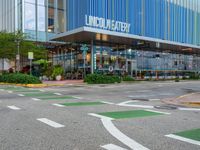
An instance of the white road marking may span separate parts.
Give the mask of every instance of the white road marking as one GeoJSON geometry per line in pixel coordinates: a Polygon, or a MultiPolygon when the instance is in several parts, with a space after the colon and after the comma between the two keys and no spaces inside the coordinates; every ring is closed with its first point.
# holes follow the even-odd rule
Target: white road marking
{"type": "Polygon", "coordinates": [[[149,99],[149,101],[160,101],[160,99],[149,99]]]}
{"type": "Polygon", "coordinates": [[[22,109],[17,107],[13,105],[11,106],[6,106],[9,108],[13,110],[18,110],[22,109]]]}
{"type": "Polygon", "coordinates": [[[74,98],[78,99],[82,99],[82,97],[72,96],[74,98]]]}
{"type": "Polygon", "coordinates": [[[52,127],[57,128],[66,127],[64,125],[57,123],[46,118],[38,118],[37,120],[42,122],[52,127]]]}
{"type": "Polygon", "coordinates": [[[116,145],[112,144],[106,144],[108,145],[100,146],[103,148],[107,150],[128,150],[126,149],[125,149],[116,145]]]}
{"type": "Polygon", "coordinates": [[[168,137],[178,140],[192,144],[199,145],[200,147],[200,142],[198,141],[186,138],[172,134],[168,134],[170,135],[166,135],[164,136],[168,137]]]}
{"type": "Polygon", "coordinates": [[[148,92],[153,91],[151,90],[140,90],[138,91],[134,91],[137,92],[143,92],[141,93],[145,92],[143,93],[148,92]]]}
{"type": "Polygon", "coordinates": [[[145,109],[146,111],[158,113],[168,115],[172,114],[171,113],[158,111],[147,109],[145,109]]]}
{"type": "Polygon", "coordinates": [[[0,89],[0,91],[6,91],[4,89],[0,89]]]}
{"type": "Polygon", "coordinates": [[[40,101],[40,99],[36,98],[32,98],[32,100],[36,101],[40,101]]]}
{"type": "Polygon", "coordinates": [[[21,94],[19,94],[17,95],[23,97],[25,95],[21,94]]]}
{"type": "Polygon", "coordinates": [[[189,111],[200,111],[200,109],[196,108],[185,108],[179,107],[178,110],[189,111]]]}
{"type": "Polygon", "coordinates": [[[64,105],[53,103],[55,104],[51,104],[58,107],[66,107],[64,105]]]}
{"type": "Polygon", "coordinates": [[[63,94],[59,93],[53,93],[56,95],[61,96],[63,94]]]}
{"type": "Polygon", "coordinates": [[[8,91],[8,93],[13,93],[13,91],[8,91]]]}
{"type": "Polygon", "coordinates": [[[112,118],[108,117],[97,114],[93,113],[88,113],[88,115],[96,117],[102,119],[115,120],[112,118]]]}
{"type": "Polygon", "coordinates": [[[105,101],[100,101],[103,103],[107,104],[114,105],[114,103],[105,101]]]}
{"type": "Polygon", "coordinates": [[[109,119],[102,118],[101,120],[104,126],[109,133],[114,137],[127,146],[132,149],[137,150],[149,150],[149,149],[143,146],[135,141],[124,134],[119,130],[115,127],[111,120],[109,119]]]}
{"type": "Polygon", "coordinates": [[[151,109],[155,107],[154,106],[146,105],[139,105],[131,104],[127,104],[132,102],[134,101],[127,101],[117,104],[119,106],[134,107],[141,108],[151,109]]]}
{"type": "Polygon", "coordinates": [[[46,90],[40,90],[38,91],[44,92],[46,90]]]}

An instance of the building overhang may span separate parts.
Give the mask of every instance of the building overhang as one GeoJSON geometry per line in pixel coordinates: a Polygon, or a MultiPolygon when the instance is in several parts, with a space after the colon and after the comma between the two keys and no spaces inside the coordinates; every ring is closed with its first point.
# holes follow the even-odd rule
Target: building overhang
{"type": "Polygon", "coordinates": [[[91,40],[102,42],[113,43],[122,45],[126,45],[132,47],[138,47],[138,48],[156,51],[165,51],[188,54],[186,53],[195,54],[199,54],[200,52],[200,46],[194,46],[196,45],[182,43],[159,39],[142,36],[125,33],[111,31],[105,30],[89,27],[83,27],[63,33],[58,34],[50,40],[55,41],[59,41],[75,43],[90,43],[91,40]]]}

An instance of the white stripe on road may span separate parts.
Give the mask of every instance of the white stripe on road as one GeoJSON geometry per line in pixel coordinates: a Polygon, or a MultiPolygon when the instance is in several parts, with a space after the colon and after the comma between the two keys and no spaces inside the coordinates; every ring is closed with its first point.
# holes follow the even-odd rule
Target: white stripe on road
{"type": "Polygon", "coordinates": [[[121,142],[126,145],[130,148],[136,150],[149,150],[149,149],[143,146],[135,141],[124,134],[119,130],[115,127],[111,120],[109,119],[102,118],[101,120],[103,124],[106,129],[110,134],[121,142]]]}
{"type": "Polygon", "coordinates": [[[160,99],[149,99],[149,101],[160,101],[160,99]]]}
{"type": "Polygon", "coordinates": [[[198,141],[186,138],[172,134],[168,134],[170,135],[166,135],[164,136],[168,137],[178,140],[192,144],[199,145],[200,147],[200,141],[198,141]]]}
{"type": "Polygon", "coordinates": [[[51,104],[58,107],[66,107],[64,105],[58,104],[54,103],[56,104],[51,104]]]}
{"type": "Polygon", "coordinates": [[[8,93],[13,93],[13,91],[8,91],[8,93]]]}
{"type": "Polygon", "coordinates": [[[105,101],[100,101],[103,103],[107,104],[114,105],[114,103],[105,101]]]}
{"type": "Polygon", "coordinates": [[[46,118],[38,118],[37,120],[42,122],[52,127],[57,128],[66,127],[64,125],[57,123],[46,118]]]}
{"type": "Polygon", "coordinates": [[[40,90],[38,91],[44,92],[46,90],[40,90]]]}
{"type": "Polygon", "coordinates": [[[82,99],[82,97],[72,96],[74,98],[78,99],[82,99]]]}
{"type": "Polygon", "coordinates": [[[116,105],[121,106],[132,107],[143,108],[150,109],[154,108],[154,106],[146,105],[137,105],[133,104],[135,105],[131,104],[127,104],[134,101],[125,101],[127,102],[123,102],[116,105]]]}
{"type": "Polygon", "coordinates": [[[32,100],[36,101],[40,101],[40,99],[36,98],[32,98],[32,100]]]}
{"type": "Polygon", "coordinates": [[[17,95],[23,97],[25,95],[21,94],[19,94],[17,95]]]}
{"type": "Polygon", "coordinates": [[[100,146],[103,148],[107,150],[128,150],[126,149],[125,149],[116,145],[112,144],[106,144],[108,145],[100,146]]]}
{"type": "Polygon", "coordinates": [[[93,116],[100,118],[103,124],[106,129],[110,134],[121,142],[126,145],[132,149],[141,150],[149,150],[149,149],[141,145],[124,134],[119,130],[116,128],[112,122],[112,120],[113,120],[115,119],[111,118],[100,115],[92,113],[87,114],[93,116]]]}
{"type": "Polygon", "coordinates": [[[0,89],[0,91],[6,91],[4,89],[0,89]]]}
{"type": "Polygon", "coordinates": [[[179,107],[178,110],[189,111],[200,111],[200,109],[196,108],[183,108],[179,107]]]}
{"type": "Polygon", "coordinates": [[[53,93],[56,95],[61,96],[63,94],[59,93],[53,93]]]}
{"type": "Polygon", "coordinates": [[[112,118],[100,115],[93,113],[88,113],[88,115],[96,117],[102,119],[115,120],[112,118]]]}
{"type": "Polygon", "coordinates": [[[172,114],[171,113],[158,111],[147,109],[145,109],[146,111],[158,113],[168,115],[172,114]]]}
{"type": "Polygon", "coordinates": [[[9,108],[13,110],[18,110],[22,109],[17,107],[13,105],[11,106],[6,106],[9,108]]]}

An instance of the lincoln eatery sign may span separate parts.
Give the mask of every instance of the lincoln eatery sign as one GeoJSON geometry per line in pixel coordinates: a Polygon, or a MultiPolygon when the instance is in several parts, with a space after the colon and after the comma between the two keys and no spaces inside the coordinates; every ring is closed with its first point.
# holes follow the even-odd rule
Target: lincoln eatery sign
{"type": "Polygon", "coordinates": [[[129,23],[118,21],[113,20],[109,19],[102,18],[98,17],[85,15],[85,25],[87,26],[94,27],[102,29],[114,31],[119,32],[124,32],[129,33],[130,31],[130,29],[131,25],[129,23]]]}

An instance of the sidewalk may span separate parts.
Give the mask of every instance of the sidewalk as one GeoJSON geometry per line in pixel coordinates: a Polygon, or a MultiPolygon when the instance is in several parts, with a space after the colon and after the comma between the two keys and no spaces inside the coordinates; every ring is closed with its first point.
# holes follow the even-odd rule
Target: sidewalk
{"type": "Polygon", "coordinates": [[[174,98],[172,98],[164,99],[163,102],[169,104],[182,106],[191,107],[196,107],[200,108],[200,93],[192,93],[184,95],[174,98]]]}
{"type": "Polygon", "coordinates": [[[54,84],[52,85],[60,84],[64,85],[71,84],[84,84],[83,80],[63,80],[61,81],[42,81],[44,85],[45,84],[50,84],[48,85],[54,84]]]}

